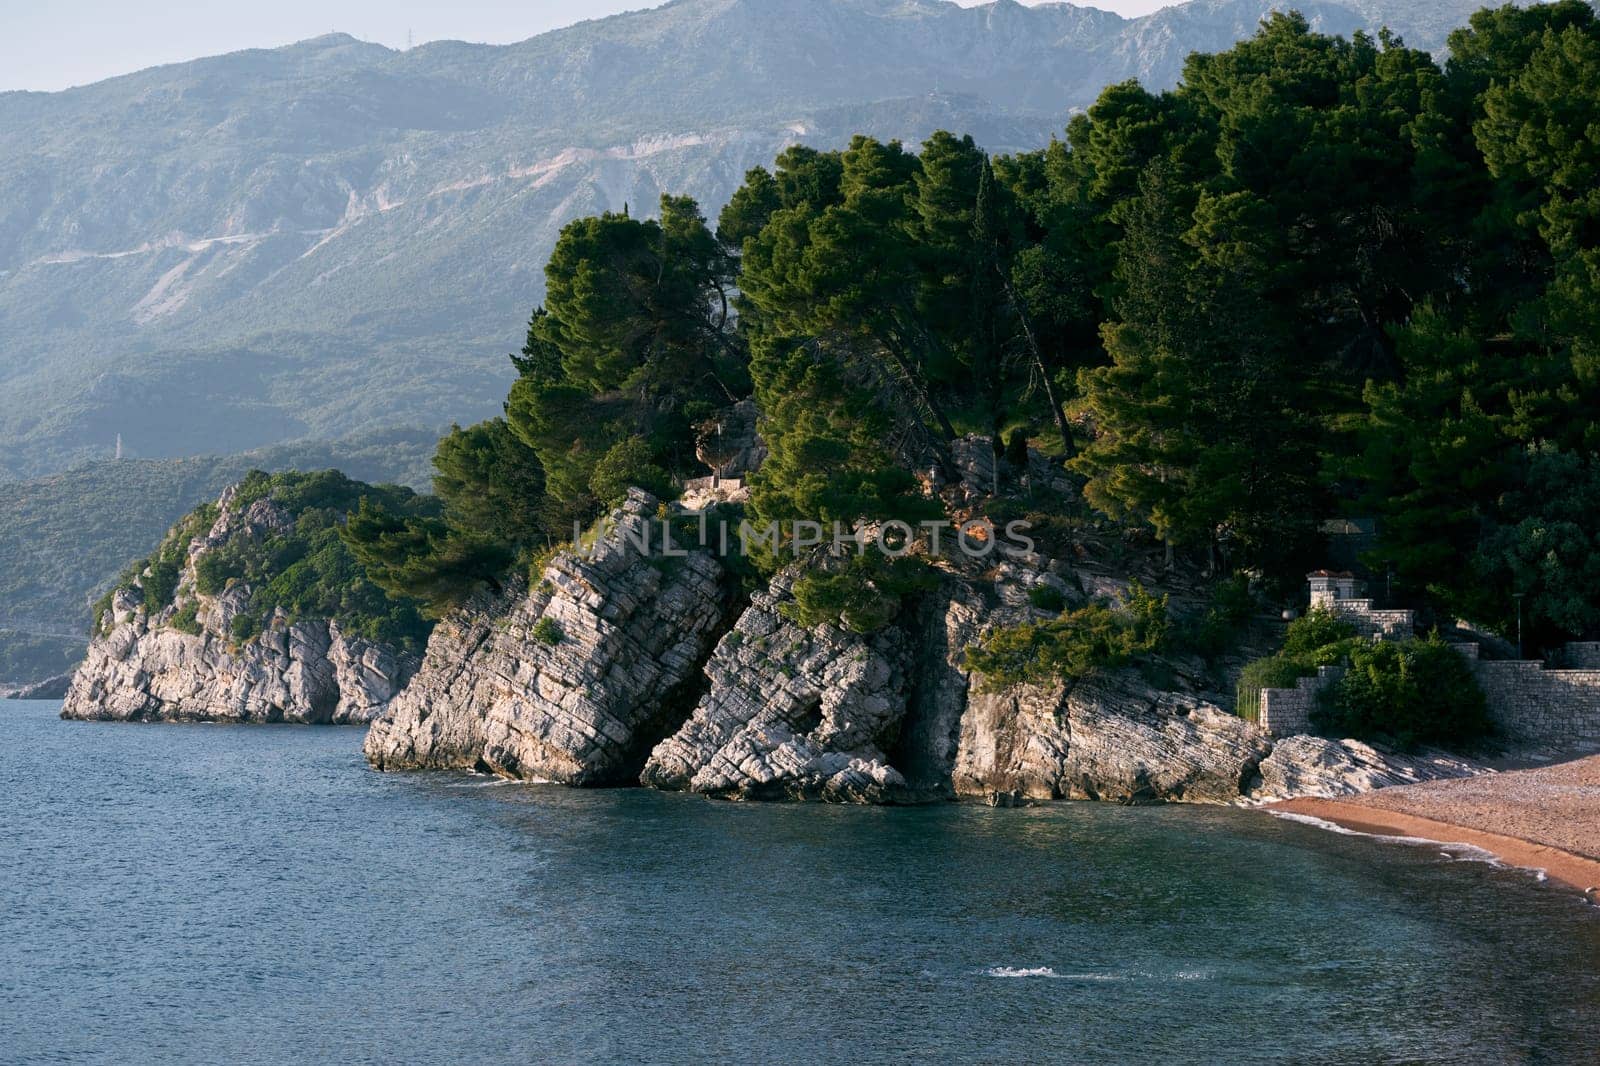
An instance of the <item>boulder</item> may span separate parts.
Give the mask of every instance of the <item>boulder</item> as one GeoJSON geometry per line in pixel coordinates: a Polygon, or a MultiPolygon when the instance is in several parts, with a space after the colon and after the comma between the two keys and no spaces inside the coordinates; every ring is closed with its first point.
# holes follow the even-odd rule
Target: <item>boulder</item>
{"type": "Polygon", "coordinates": [[[1014,686],[1002,692],[976,692],[964,717],[954,778],[955,793],[993,803],[1066,798],[1096,799],[1132,803],[1169,801],[1219,803],[1236,802],[1261,761],[1272,749],[1272,741],[1252,725],[1195,696],[1153,688],[1135,670],[1102,674],[1076,683],[1014,686]]]}
{"type": "Polygon", "coordinates": [[[1354,739],[1334,740],[1305,734],[1277,740],[1269,755],[1260,761],[1257,777],[1247,785],[1248,798],[1254,802],[1268,802],[1298,797],[1337,797],[1363,793],[1395,785],[1444,778],[1464,777],[1488,772],[1487,766],[1436,751],[1412,756],[1383,751],[1354,739]]]}

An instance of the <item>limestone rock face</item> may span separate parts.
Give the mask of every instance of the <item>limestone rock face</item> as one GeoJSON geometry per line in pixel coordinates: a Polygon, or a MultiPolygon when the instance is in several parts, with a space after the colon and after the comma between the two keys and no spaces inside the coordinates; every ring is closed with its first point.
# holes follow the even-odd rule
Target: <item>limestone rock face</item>
{"type": "Polygon", "coordinates": [[[648,786],[734,798],[784,798],[882,802],[897,798],[907,788],[904,776],[889,764],[885,753],[905,714],[907,699],[906,650],[903,632],[893,626],[868,638],[829,625],[807,630],[782,615],[779,607],[790,597],[782,580],[769,591],[757,594],[732,631],[720,641],[704,670],[711,687],[682,728],[654,748],[640,778],[648,786]]]}
{"type": "Polygon", "coordinates": [[[1002,806],[1057,799],[1240,804],[1281,796],[1363,791],[1400,781],[1471,773],[1471,764],[1442,758],[1408,760],[1360,744],[1299,737],[1279,742],[1221,707],[1198,662],[1167,658],[1138,669],[1101,672],[1083,680],[988,691],[963,668],[964,650],[989,629],[1045,617],[1030,605],[1029,589],[1046,584],[1070,606],[1083,600],[1084,579],[1054,561],[1015,554],[987,567],[949,570],[894,626],[868,637],[829,626],[804,629],[784,614],[795,573],[787,573],[757,596],[712,654],[704,670],[709,687],[687,722],[653,750],[639,780],[649,786],[735,799],[802,799],[890,803],[967,797],[1002,806]]]}
{"type": "Polygon", "coordinates": [[[249,599],[249,586],[239,583],[212,597],[196,591],[196,562],[206,553],[241,537],[263,537],[293,529],[294,517],[265,497],[240,508],[235,487],[223,493],[213,525],[193,538],[178,582],[175,603],[151,614],[137,588],[115,591],[105,628],[95,636],[65,695],[62,717],[91,720],[364,723],[375,717],[407,682],[419,663],[391,647],[344,633],[330,620],[307,620],[291,624],[280,614],[260,636],[241,642],[230,636],[232,619],[249,599]],[[180,628],[173,623],[180,603],[195,607],[192,627],[180,628]]]}
{"type": "Polygon", "coordinates": [[[1236,801],[1261,760],[1273,749],[1270,739],[1248,723],[1196,697],[1152,688],[1134,671],[1123,671],[1072,684],[1018,686],[1001,693],[975,693],[964,717],[954,777],[955,792],[1005,806],[1023,800],[1079,798],[1135,802],[1174,801],[1225,803],[1236,801]]]}
{"type": "MultiPolygon", "coordinates": [[[[557,553],[532,589],[518,580],[496,595],[483,595],[437,624],[417,676],[370,729],[364,751],[378,769],[473,768],[518,778],[584,785],[633,782],[652,744],[679,725],[693,699],[699,667],[724,624],[727,612],[722,565],[704,551],[670,558],[649,557],[622,536],[600,540],[591,556],[557,553]]],[[[653,519],[658,503],[636,489],[613,518],[621,526],[653,519]]]]}
{"type": "Polygon", "coordinates": [[[92,642],[87,657],[74,676],[62,709],[62,717],[94,720],[364,723],[380,711],[403,685],[417,665],[382,646],[341,634],[332,622],[312,621],[274,629],[240,646],[207,630],[195,635],[150,622],[142,614],[92,642]]]}
{"type": "Polygon", "coordinates": [[[1277,741],[1270,754],[1259,763],[1259,776],[1251,785],[1247,798],[1258,803],[1300,797],[1335,797],[1352,795],[1395,785],[1442,778],[1465,777],[1487,772],[1487,768],[1471,761],[1436,752],[1414,756],[1383,752],[1357,740],[1333,740],[1302,734],[1277,741]]]}

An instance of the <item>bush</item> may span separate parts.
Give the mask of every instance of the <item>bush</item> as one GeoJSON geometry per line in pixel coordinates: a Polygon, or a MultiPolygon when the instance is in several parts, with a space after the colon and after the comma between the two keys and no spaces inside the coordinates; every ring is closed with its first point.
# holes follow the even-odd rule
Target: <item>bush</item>
{"type": "Polygon", "coordinates": [[[1059,589],[1049,585],[1040,584],[1035,586],[1029,591],[1028,598],[1030,604],[1037,609],[1058,613],[1064,609],[1066,605],[1065,597],[1059,589]]]}
{"type": "Polygon", "coordinates": [[[602,505],[609,507],[616,506],[624,500],[630,487],[639,487],[658,497],[665,498],[672,495],[671,479],[667,472],[654,462],[649,444],[644,438],[635,436],[622,441],[610,448],[596,464],[590,477],[589,490],[602,505]]]}
{"type": "Polygon", "coordinates": [[[1346,676],[1326,690],[1312,721],[1324,733],[1367,740],[1387,741],[1407,750],[1423,745],[1459,746],[1481,740],[1492,731],[1485,700],[1467,660],[1434,634],[1426,639],[1356,645],[1350,652],[1346,676]]]}
{"type": "Polygon", "coordinates": [[[261,632],[263,624],[263,617],[246,612],[242,612],[233,618],[230,627],[230,634],[237,643],[245,643],[261,632]]]}
{"type": "Polygon", "coordinates": [[[198,600],[191,599],[175,613],[170,622],[171,627],[185,633],[192,635],[199,635],[202,630],[197,618],[198,606],[198,600]]]}
{"type": "Polygon", "coordinates": [[[154,614],[171,604],[180,578],[180,568],[176,562],[165,560],[157,560],[150,563],[147,573],[142,576],[141,585],[144,591],[145,603],[149,613],[154,614]]]}
{"type": "Polygon", "coordinates": [[[781,607],[785,616],[807,628],[825,624],[839,625],[856,633],[872,633],[889,624],[899,614],[906,596],[930,588],[937,580],[924,561],[914,557],[888,558],[874,552],[852,557],[834,570],[812,570],[798,580],[793,587],[794,601],[781,607]]]}
{"type": "Polygon", "coordinates": [[[1060,679],[1077,680],[1100,670],[1124,667],[1140,656],[1155,652],[1164,646],[1168,635],[1167,598],[1151,596],[1136,582],[1122,604],[1114,608],[1103,603],[1091,604],[1043,623],[1022,625],[997,630],[966,653],[966,666],[985,677],[989,687],[1060,679]]]}
{"type": "Polygon", "coordinates": [[[535,639],[549,646],[559,645],[564,639],[564,632],[558,622],[548,617],[541,617],[533,626],[532,635],[535,639]]]}
{"type": "Polygon", "coordinates": [[[1315,655],[1324,649],[1336,645],[1358,635],[1355,627],[1324,607],[1319,607],[1289,623],[1282,652],[1291,656],[1315,655]]]}

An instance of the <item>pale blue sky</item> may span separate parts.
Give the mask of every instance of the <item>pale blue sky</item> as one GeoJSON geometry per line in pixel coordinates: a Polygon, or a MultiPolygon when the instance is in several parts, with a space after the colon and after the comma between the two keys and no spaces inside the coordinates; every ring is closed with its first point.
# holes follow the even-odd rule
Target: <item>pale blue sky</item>
{"type": "MultiPolygon", "coordinates": [[[[508,44],[580,20],[656,5],[656,0],[291,0],[242,3],[231,0],[163,0],[140,4],[127,0],[0,0],[0,89],[57,90],[156,65],[248,48],[281,45],[336,30],[393,47],[405,47],[408,31],[417,45],[438,38],[508,44]]],[[[1134,16],[1168,6],[1175,0],[1077,0],[1082,4],[1134,16]]],[[[983,0],[957,0],[971,6],[983,0]]]]}

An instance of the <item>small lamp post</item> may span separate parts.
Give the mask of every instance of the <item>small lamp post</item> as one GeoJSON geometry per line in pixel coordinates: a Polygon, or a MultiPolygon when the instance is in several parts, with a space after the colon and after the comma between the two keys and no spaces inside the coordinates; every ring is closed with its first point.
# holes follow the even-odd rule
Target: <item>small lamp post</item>
{"type": "Polygon", "coordinates": [[[1516,603],[1517,615],[1518,654],[1520,659],[1525,658],[1523,637],[1522,604],[1525,593],[1521,592],[1514,592],[1513,597],[1516,603]]]}

